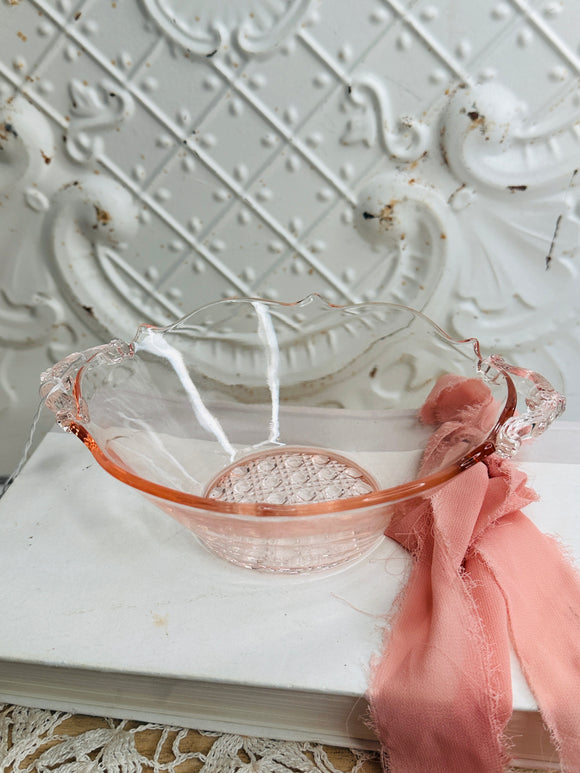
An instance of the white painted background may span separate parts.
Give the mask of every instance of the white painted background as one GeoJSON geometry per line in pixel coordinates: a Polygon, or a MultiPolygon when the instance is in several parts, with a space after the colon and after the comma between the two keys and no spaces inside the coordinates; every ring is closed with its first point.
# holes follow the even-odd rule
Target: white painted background
{"type": "Polygon", "coordinates": [[[18,460],[36,404],[39,372],[67,354],[113,337],[131,338],[139,322],[166,323],[208,301],[231,295],[253,295],[291,301],[317,290],[335,304],[372,299],[400,302],[423,310],[455,337],[478,336],[485,353],[500,352],[510,361],[538,369],[569,395],[568,418],[580,419],[579,255],[580,191],[580,3],[572,0],[63,0],[0,0],[0,473],[9,473],[18,460]]]}

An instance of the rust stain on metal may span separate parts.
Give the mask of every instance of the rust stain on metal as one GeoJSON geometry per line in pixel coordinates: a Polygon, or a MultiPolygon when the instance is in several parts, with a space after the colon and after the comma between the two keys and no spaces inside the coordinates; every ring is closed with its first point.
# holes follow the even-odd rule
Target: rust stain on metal
{"type": "Polygon", "coordinates": [[[105,225],[111,223],[112,217],[108,211],[101,208],[97,205],[95,205],[96,216],[98,224],[105,225]]]}
{"type": "Polygon", "coordinates": [[[428,150],[425,150],[419,158],[417,159],[410,165],[409,169],[415,169],[421,161],[427,157],[428,155],[428,150]]]}
{"type": "Polygon", "coordinates": [[[17,139],[18,134],[11,124],[7,122],[0,126],[0,139],[5,140],[9,139],[8,135],[10,134],[17,139]]]}
{"type": "Polygon", "coordinates": [[[399,200],[395,199],[391,199],[391,201],[384,206],[379,215],[379,219],[381,223],[383,223],[389,228],[394,222],[394,209],[399,200]]]}
{"type": "Polygon", "coordinates": [[[445,166],[449,167],[450,166],[446,148],[445,143],[446,127],[442,127],[440,131],[439,147],[445,166]]]}

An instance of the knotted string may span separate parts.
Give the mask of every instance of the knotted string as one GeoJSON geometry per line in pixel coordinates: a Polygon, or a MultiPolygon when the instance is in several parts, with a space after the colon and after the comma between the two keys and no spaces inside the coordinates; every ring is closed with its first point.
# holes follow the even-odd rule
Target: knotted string
{"type": "MultiPolygon", "coordinates": [[[[409,551],[414,559],[409,581],[396,606],[390,630],[386,631],[383,653],[374,666],[369,692],[373,724],[383,748],[383,768],[390,773],[500,773],[509,761],[509,740],[503,735],[512,711],[510,640],[567,773],[580,773],[580,584],[574,568],[566,559],[556,541],[540,532],[520,510],[537,496],[526,485],[526,476],[509,462],[493,456],[458,475],[422,503],[401,508],[386,533],[409,551]]],[[[420,474],[426,474],[457,455],[458,444],[477,437],[497,409],[487,387],[478,380],[447,375],[439,381],[420,412],[421,421],[437,426],[424,453],[420,474]]]]}

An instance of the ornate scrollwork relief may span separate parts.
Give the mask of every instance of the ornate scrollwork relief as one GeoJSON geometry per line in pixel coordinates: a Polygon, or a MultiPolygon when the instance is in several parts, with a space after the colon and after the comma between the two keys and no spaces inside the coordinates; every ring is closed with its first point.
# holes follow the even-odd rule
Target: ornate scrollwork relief
{"type": "Polygon", "coordinates": [[[394,171],[373,177],[359,192],[355,227],[363,239],[373,247],[379,256],[373,274],[375,283],[373,291],[376,298],[385,298],[420,309],[437,295],[444,276],[450,272],[448,243],[457,241],[460,237],[453,218],[449,216],[444,199],[437,191],[405,173],[394,171]]]}
{"type": "Polygon", "coordinates": [[[79,163],[87,163],[103,151],[104,143],[102,137],[96,133],[101,130],[118,127],[121,123],[131,117],[134,107],[133,99],[129,93],[110,80],[104,78],[95,88],[73,78],[68,87],[71,104],[70,112],[72,116],[67,133],[66,150],[72,160],[79,163]]]}
{"type": "Polygon", "coordinates": [[[18,277],[26,271],[25,262],[26,241],[22,233],[39,234],[42,227],[42,214],[48,208],[49,200],[45,190],[50,167],[56,151],[53,133],[47,121],[23,98],[4,106],[0,113],[0,224],[3,240],[3,259],[1,268],[2,288],[0,292],[0,345],[10,347],[33,347],[46,344],[54,334],[55,328],[63,323],[65,315],[60,303],[43,291],[18,291],[18,277]],[[26,228],[18,227],[22,218],[14,215],[23,202],[26,206],[23,213],[27,220],[26,228]]]}
{"type": "Polygon", "coordinates": [[[482,84],[475,87],[462,86],[457,88],[451,96],[443,112],[440,137],[443,159],[457,179],[479,188],[487,188],[496,193],[525,191],[529,187],[534,190],[566,187],[574,170],[570,160],[576,157],[580,162],[580,143],[575,127],[580,119],[580,110],[574,115],[560,118],[556,112],[545,118],[541,124],[530,124],[526,107],[506,88],[498,84],[482,84]]]}
{"type": "Polygon", "coordinates": [[[171,0],[164,2],[160,0],[142,0],[145,11],[168,38],[190,52],[199,56],[211,56],[231,42],[248,55],[265,54],[272,50],[289,35],[293,33],[298,24],[306,16],[312,0],[284,0],[275,4],[264,0],[219,0],[211,4],[184,0],[171,0]]]}
{"type": "Polygon", "coordinates": [[[31,296],[28,302],[15,302],[8,291],[0,288],[0,346],[6,346],[12,348],[27,348],[48,343],[53,335],[56,328],[63,323],[65,319],[62,306],[57,299],[49,296],[45,293],[39,292],[31,296]]]}
{"type": "Polygon", "coordinates": [[[116,335],[131,338],[138,324],[146,320],[158,324],[166,324],[181,316],[161,294],[123,259],[122,254],[136,233],[138,211],[130,192],[108,177],[87,175],[64,186],[54,195],[50,212],[47,216],[47,236],[50,245],[53,270],[64,295],[81,318],[103,339],[116,335]]]}
{"type": "Polygon", "coordinates": [[[63,300],[76,312],[81,321],[101,338],[109,338],[113,329],[130,336],[138,323],[144,319],[167,321],[177,315],[163,306],[164,315],[159,309],[167,300],[156,301],[156,292],[121,260],[119,252],[136,231],[137,212],[131,195],[120,185],[102,174],[95,175],[93,165],[105,143],[96,131],[113,127],[131,114],[133,103],[131,97],[104,80],[94,88],[73,80],[69,86],[72,120],[64,140],[65,154],[57,143],[47,118],[22,96],[6,105],[0,117],[0,222],[4,235],[3,250],[6,257],[2,266],[3,289],[0,298],[0,344],[9,348],[47,346],[52,354],[63,336],[69,346],[76,336],[63,300]],[[38,261],[38,244],[43,244],[46,262],[38,261]],[[30,277],[38,275],[38,289],[32,290],[30,277]],[[128,309],[118,313],[112,304],[116,297],[118,307],[128,309]],[[67,158],[75,162],[75,168],[65,164],[67,158]],[[41,274],[46,266],[51,276],[41,274]]]}
{"type": "Polygon", "coordinates": [[[470,259],[461,269],[457,292],[461,301],[452,321],[458,333],[465,334],[475,314],[484,315],[486,323],[482,330],[484,342],[490,345],[516,346],[533,343],[543,336],[555,333],[572,316],[578,273],[575,261],[579,236],[577,167],[580,163],[580,143],[573,129],[576,119],[567,117],[566,121],[553,117],[549,127],[528,124],[523,106],[504,87],[483,85],[475,88],[457,88],[442,116],[440,146],[444,164],[455,177],[457,187],[450,197],[450,203],[469,245],[470,259]]]}
{"type": "Polygon", "coordinates": [[[373,73],[356,77],[351,83],[348,96],[355,115],[349,120],[342,138],[343,144],[353,144],[361,141],[369,147],[378,141],[388,155],[402,161],[413,161],[420,157],[428,147],[431,131],[428,125],[411,116],[401,115],[396,121],[387,88],[384,83],[373,73]]]}
{"type": "Polygon", "coordinates": [[[0,106],[0,195],[4,207],[17,197],[23,197],[27,206],[36,211],[43,210],[45,197],[41,191],[41,187],[49,172],[49,168],[56,153],[56,148],[53,132],[47,120],[23,98],[12,98],[10,102],[0,106]]]}
{"type": "Polygon", "coordinates": [[[53,132],[47,120],[24,98],[11,97],[0,109],[0,232],[2,236],[2,258],[0,265],[0,411],[10,411],[7,432],[21,433],[30,419],[30,407],[36,399],[37,385],[26,380],[25,375],[33,369],[39,353],[44,363],[57,359],[75,342],[76,334],[69,322],[65,306],[52,290],[43,271],[41,250],[44,215],[50,206],[51,178],[57,148],[53,132]]]}
{"type": "MultiPolygon", "coordinates": [[[[420,280],[427,290],[425,295],[402,301],[423,309],[459,338],[476,335],[486,350],[501,351],[516,359],[549,357],[559,362],[545,364],[550,372],[566,370],[565,358],[580,347],[574,319],[578,289],[578,245],[580,241],[579,138],[574,129],[577,117],[551,115],[549,125],[531,125],[515,96],[496,84],[457,88],[441,113],[439,130],[418,159],[390,173],[374,177],[359,190],[356,228],[386,258],[382,282],[391,282],[399,266],[406,265],[406,272],[420,253],[431,272],[420,280]]],[[[368,134],[372,113],[360,125],[358,140],[372,142],[375,135],[368,134]]]]}

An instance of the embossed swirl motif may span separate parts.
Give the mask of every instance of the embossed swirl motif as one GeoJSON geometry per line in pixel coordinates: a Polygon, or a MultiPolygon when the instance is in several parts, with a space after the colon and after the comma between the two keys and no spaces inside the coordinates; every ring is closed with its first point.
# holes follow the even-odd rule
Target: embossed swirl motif
{"type": "Polygon", "coordinates": [[[69,85],[72,119],[65,148],[72,159],[80,163],[85,163],[91,160],[104,149],[104,143],[98,132],[107,129],[118,128],[123,121],[131,117],[134,107],[133,99],[127,91],[118,87],[116,83],[110,79],[103,79],[95,88],[76,79],[72,79],[69,85]]]}
{"type": "Polygon", "coordinates": [[[580,199],[576,167],[580,162],[579,136],[574,129],[580,113],[559,117],[557,110],[540,124],[531,121],[513,93],[497,85],[488,84],[470,88],[458,88],[447,104],[442,116],[440,147],[443,165],[436,179],[441,189],[442,171],[453,174],[455,188],[449,194],[450,219],[455,220],[470,260],[458,263],[458,277],[455,283],[457,298],[452,316],[452,327],[459,335],[474,329],[474,318],[485,320],[475,330],[484,345],[506,349],[527,344],[535,347],[541,339],[567,327],[575,317],[578,271],[574,260],[580,235],[580,223],[577,215],[580,199]],[[474,268],[477,272],[477,285],[474,284],[474,268]]]}
{"type": "Polygon", "coordinates": [[[555,111],[540,124],[531,122],[525,109],[512,92],[496,84],[461,85],[452,92],[440,115],[439,130],[417,162],[372,177],[360,190],[355,225],[360,235],[375,248],[391,258],[377,274],[378,287],[391,286],[398,275],[409,285],[419,282],[430,290],[424,309],[460,338],[476,334],[484,347],[499,348],[516,359],[563,329],[567,334],[548,344],[558,359],[576,335],[575,316],[578,274],[575,257],[580,236],[580,196],[576,165],[580,165],[579,135],[575,128],[579,115],[555,111]]]}
{"type": "Polygon", "coordinates": [[[401,115],[398,120],[395,120],[389,94],[385,85],[376,75],[370,73],[354,79],[349,91],[349,99],[357,109],[355,115],[348,121],[346,130],[342,137],[342,142],[347,145],[362,142],[368,146],[373,145],[378,140],[386,153],[402,161],[415,161],[427,150],[431,135],[430,126],[411,116],[401,115]]]}
{"type": "Polygon", "coordinates": [[[274,3],[263,0],[215,0],[211,3],[187,0],[143,0],[144,6],[159,27],[169,38],[196,55],[211,56],[230,41],[247,54],[262,54],[268,52],[292,32],[311,4],[311,0],[278,0],[274,3]]]}

